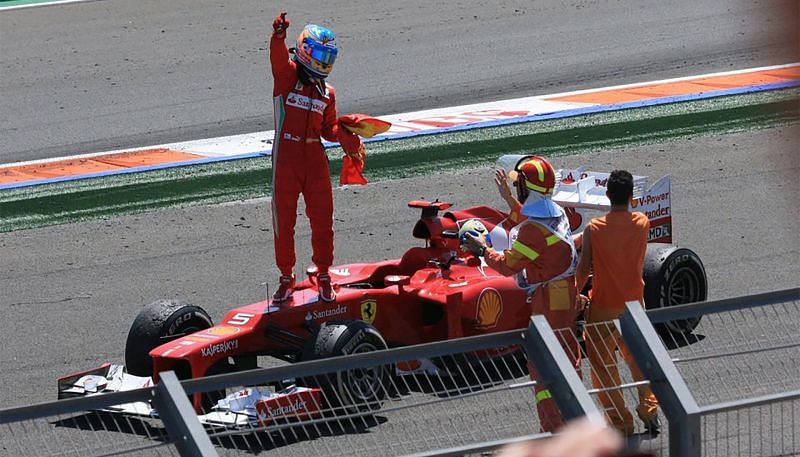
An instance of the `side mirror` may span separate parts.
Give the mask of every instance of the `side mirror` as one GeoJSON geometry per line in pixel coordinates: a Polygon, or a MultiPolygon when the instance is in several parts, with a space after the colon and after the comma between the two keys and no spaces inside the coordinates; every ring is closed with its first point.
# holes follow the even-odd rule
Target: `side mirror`
{"type": "Polygon", "coordinates": [[[446,239],[457,239],[459,238],[458,231],[454,230],[443,230],[442,233],[442,237],[446,239]]]}

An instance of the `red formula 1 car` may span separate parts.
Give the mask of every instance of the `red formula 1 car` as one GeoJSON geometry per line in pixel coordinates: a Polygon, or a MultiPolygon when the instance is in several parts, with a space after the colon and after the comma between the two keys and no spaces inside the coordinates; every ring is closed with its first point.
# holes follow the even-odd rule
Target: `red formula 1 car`
{"type": "MultiPolygon", "coordinates": [[[[238,369],[255,368],[257,356],[270,356],[293,362],[444,340],[526,327],[529,322],[529,304],[513,277],[504,277],[458,247],[458,230],[467,220],[478,219],[486,226],[496,250],[507,246],[509,225],[504,212],[483,205],[454,211],[448,202],[411,201],[408,206],[422,211],[413,229],[413,236],[423,241],[423,245],[410,248],[401,258],[372,263],[341,265],[329,270],[337,291],[337,301],[328,303],[318,300],[315,271],[308,271],[308,278],[298,284],[291,300],[278,305],[266,300],[230,310],[216,325],[201,307],[164,300],[145,306],[133,323],[126,343],[126,379],[139,379],[141,384],[156,380],[160,371],[173,370],[184,379],[238,369]]],[[[646,212],[651,220],[651,241],[645,262],[646,302],[648,309],[704,300],[706,296],[706,275],[700,259],[692,250],[671,245],[671,192],[669,175],[647,188],[645,177],[635,177],[634,209],[646,212]]],[[[560,183],[553,199],[568,209],[574,229],[580,230],[588,211],[608,209],[603,187],[609,174],[560,169],[560,183]]],[[[91,394],[81,387],[87,383],[86,376],[96,376],[88,384],[113,384],[107,367],[62,378],[59,383],[59,396],[91,394]]],[[[667,330],[688,333],[697,325],[697,320],[676,322],[667,330]]],[[[361,398],[356,389],[338,394],[339,398],[361,398]]],[[[503,156],[499,164],[517,160],[513,157],[503,156]]],[[[418,365],[397,370],[427,369],[418,365]]],[[[351,387],[342,384],[336,388],[346,390],[351,387]]],[[[198,397],[194,405],[200,409],[198,397]]]]}

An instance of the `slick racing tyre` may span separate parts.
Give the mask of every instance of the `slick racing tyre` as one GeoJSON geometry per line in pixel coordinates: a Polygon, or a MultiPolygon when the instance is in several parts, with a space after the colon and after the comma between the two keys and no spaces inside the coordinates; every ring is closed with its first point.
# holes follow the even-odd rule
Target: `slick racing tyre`
{"type": "Polygon", "coordinates": [[[138,314],[131,327],[126,341],[125,352],[125,365],[128,373],[138,376],[153,376],[153,365],[149,352],[158,346],[182,336],[209,328],[213,325],[211,318],[203,308],[194,305],[182,304],[172,300],[163,299],[147,305],[138,314]]]}
{"type": "MultiPolygon", "coordinates": [[[[707,278],[705,269],[698,255],[689,249],[661,243],[649,243],[647,249],[644,264],[644,279],[645,283],[644,296],[646,308],[651,309],[662,308],[707,300],[707,278]]],[[[684,319],[671,321],[655,326],[660,330],[666,330],[677,335],[688,334],[692,332],[700,321],[700,316],[684,319]]]]}
{"type": "MultiPolygon", "coordinates": [[[[385,399],[390,378],[390,369],[386,366],[374,366],[365,368],[347,370],[304,378],[300,381],[303,385],[322,388],[323,394],[323,403],[332,409],[334,413],[349,413],[379,409],[385,399]]],[[[302,361],[378,351],[387,349],[387,345],[383,338],[375,328],[363,321],[345,321],[324,323],[319,331],[308,340],[301,357],[302,361]]]]}

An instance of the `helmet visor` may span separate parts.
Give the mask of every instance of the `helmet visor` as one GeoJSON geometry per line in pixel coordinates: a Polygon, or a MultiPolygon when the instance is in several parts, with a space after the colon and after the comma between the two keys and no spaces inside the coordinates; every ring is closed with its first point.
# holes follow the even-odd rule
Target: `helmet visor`
{"type": "Polygon", "coordinates": [[[338,53],[338,49],[325,46],[321,46],[316,44],[311,44],[309,47],[309,53],[312,59],[322,64],[327,65],[333,65],[338,53]]]}

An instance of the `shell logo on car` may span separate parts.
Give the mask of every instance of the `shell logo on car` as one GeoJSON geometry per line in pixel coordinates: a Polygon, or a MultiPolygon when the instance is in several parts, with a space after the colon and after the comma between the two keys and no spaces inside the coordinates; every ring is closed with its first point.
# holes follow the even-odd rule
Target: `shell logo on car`
{"type": "Polygon", "coordinates": [[[483,329],[492,328],[496,326],[503,309],[503,305],[501,296],[498,291],[492,288],[487,288],[482,291],[478,299],[476,320],[477,320],[476,328],[483,329]]]}
{"type": "Polygon", "coordinates": [[[218,327],[213,327],[206,330],[205,333],[216,336],[225,336],[234,334],[239,333],[240,329],[236,327],[224,326],[216,326],[218,327]]]}
{"type": "Polygon", "coordinates": [[[367,323],[372,324],[376,316],[377,312],[377,304],[376,300],[372,299],[363,301],[360,306],[361,312],[361,319],[367,323]]]}

